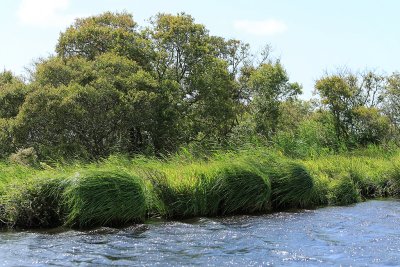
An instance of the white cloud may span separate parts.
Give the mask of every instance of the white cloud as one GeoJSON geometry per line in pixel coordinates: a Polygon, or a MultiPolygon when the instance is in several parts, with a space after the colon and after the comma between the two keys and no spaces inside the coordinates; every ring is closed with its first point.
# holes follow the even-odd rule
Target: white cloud
{"type": "Polygon", "coordinates": [[[287,30],[287,26],[284,22],[277,20],[273,19],[270,19],[266,20],[261,20],[257,21],[253,20],[238,20],[234,22],[234,28],[240,31],[242,31],[251,34],[260,36],[273,35],[285,32],[287,30]]]}
{"type": "Polygon", "coordinates": [[[56,27],[65,26],[69,24],[74,20],[75,16],[63,13],[68,9],[71,0],[22,0],[17,12],[17,15],[19,19],[23,24],[31,26],[52,27],[56,27]]]}

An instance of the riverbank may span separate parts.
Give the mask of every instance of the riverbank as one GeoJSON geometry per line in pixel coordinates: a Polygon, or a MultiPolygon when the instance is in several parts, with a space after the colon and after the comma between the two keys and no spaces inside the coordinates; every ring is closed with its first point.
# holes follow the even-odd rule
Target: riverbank
{"type": "Polygon", "coordinates": [[[163,160],[139,157],[132,159],[114,156],[98,163],[57,165],[53,166],[42,163],[40,169],[4,163],[0,164],[0,227],[30,228],[55,227],[87,228],[99,226],[119,226],[142,222],[151,217],[179,219],[201,216],[210,217],[237,214],[251,214],[268,213],[287,209],[308,208],[330,205],[345,205],[372,198],[383,197],[397,197],[400,193],[400,154],[369,156],[361,155],[335,155],[306,160],[296,160],[287,158],[279,154],[259,149],[254,149],[233,153],[220,153],[203,160],[179,156],[163,160]]]}

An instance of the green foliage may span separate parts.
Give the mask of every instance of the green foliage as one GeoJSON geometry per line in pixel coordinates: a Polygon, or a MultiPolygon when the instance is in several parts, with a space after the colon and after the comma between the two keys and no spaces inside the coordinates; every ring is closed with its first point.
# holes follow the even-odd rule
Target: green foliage
{"type": "Polygon", "coordinates": [[[377,144],[382,143],[387,136],[389,127],[389,119],[383,112],[382,105],[386,88],[385,77],[371,72],[355,74],[348,72],[339,73],[334,75],[326,76],[317,81],[315,86],[316,90],[320,96],[322,105],[328,108],[334,119],[335,130],[338,141],[342,141],[349,147],[360,145],[377,144]]]}
{"type": "Polygon", "coordinates": [[[4,209],[3,213],[0,213],[0,220],[12,227],[31,228],[57,227],[62,225],[65,210],[64,209],[62,199],[62,193],[65,187],[65,183],[61,179],[51,178],[43,178],[39,179],[31,180],[13,184],[8,188],[7,193],[3,196],[0,206],[4,205],[4,209]]]}
{"type": "Polygon", "coordinates": [[[184,218],[198,216],[211,216],[217,214],[217,204],[210,201],[214,197],[211,194],[211,187],[212,185],[206,176],[201,176],[198,178],[192,179],[191,183],[184,181],[182,183],[175,185],[163,174],[154,172],[151,178],[152,185],[157,198],[162,203],[158,212],[159,213],[168,218],[184,218]]]}
{"type": "Polygon", "coordinates": [[[301,86],[296,83],[289,83],[289,79],[287,74],[282,65],[278,62],[276,63],[269,63],[261,65],[250,74],[249,82],[249,86],[253,96],[252,107],[254,109],[253,113],[256,124],[256,129],[258,133],[270,138],[276,133],[280,116],[280,103],[285,100],[294,98],[299,94],[301,94],[301,86]]]}
{"type": "Polygon", "coordinates": [[[144,193],[143,185],[138,177],[133,176],[119,172],[101,171],[88,170],[81,173],[77,173],[70,181],[64,193],[65,202],[68,210],[68,213],[65,224],[69,226],[82,228],[83,227],[103,226],[124,225],[128,223],[139,222],[143,221],[146,214],[146,197],[144,193]]]}
{"type": "Polygon", "coordinates": [[[384,97],[384,102],[383,106],[384,114],[387,115],[390,120],[390,126],[391,126],[388,130],[387,136],[398,145],[400,144],[400,105],[399,107],[400,99],[400,73],[395,73],[387,77],[387,84],[384,97]]]}
{"type": "Polygon", "coordinates": [[[64,33],[61,33],[56,49],[58,56],[65,58],[80,56],[85,58],[91,60],[104,53],[111,52],[128,58],[137,61],[140,65],[145,66],[148,64],[148,58],[146,50],[148,46],[147,41],[140,36],[136,29],[136,24],[133,20],[132,15],[125,13],[115,13],[107,12],[100,15],[76,20],[74,24],[67,29],[64,33]]]}
{"type": "Polygon", "coordinates": [[[234,162],[228,162],[227,159],[220,159],[215,162],[207,163],[198,163],[185,166],[183,170],[165,170],[164,174],[160,173],[156,173],[151,176],[152,184],[157,196],[164,204],[164,212],[167,217],[176,217],[181,218],[197,216],[211,216],[242,213],[264,212],[270,210],[270,186],[268,178],[256,169],[244,163],[237,159],[230,159],[234,162]]]}
{"type": "Polygon", "coordinates": [[[388,154],[384,151],[376,152],[374,156],[355,156],[351,154],[331,155],[300,161],[291,160],[272,151],[252,148],[252,149],[229,153],[218,152],[201,160],[186,152],[163,160],[151,158],[139,157],[132,159],[120,156],[114,156],[97,163],[87,164],[76,163],[69,165],[50,166],[42,163],[40,169],[18,165],[0,163],[0,225],[14,227],[50,227],[63,225],[71,227],[82,228],[106,225],[116,226],[138,222],[153,216],[165,218],[184,218],[200,216],[214,216],[232,214],[245,214],[262,213],[284,209],[317,207],[323,205],[345,205],[376,197],[398,197],[400,193],[399,157],[398,152],[388,154]]]}
{"type": "Polygon", "coordinates": [[[189,108],[189,115],[186,119],[190,119],[191,123],[192,133],[187,133],[195,138],[200,136],[209,140],[221,139],[226,138],[232,127],[236,122],[236,116],[238,107],[238,103],[235,97],[235,86],[227,69],[227,64],[220,60],[209,61],[206,69],[200,69],[198,74],[194,74],[190,82],[197,92],[189,108]]]}
{"type": "Polygon", "coordinates": [[[13,134],[11,130],[14,120],[10,119],[6,119],[0,118],[0,158],[5,158],[15,151],[15,149],[13,139],[13,134]]]}
{"type": "Polygon", "coordinates": [[[35,71],[32,75],[33,83],[38,87],[55,87],[68,86],[71,84],[76,83],[84,86],[90,83],[94,78],[94,74],[92,70],[92,66],[91,62],[81,57],[73,57],[66,60],[59,57],[50,57],[50,58],[39,61],[36,65],[35,71]]]}
{"type": "Polygon", "coordinates": [[[362,145],[375,144],[379,144],[384,142],[388,135],[388,130],[390,127],[390,123],[388,117],[384,116],[380,112],[377,108],[369,108],[362,106],[357,108],[353,111],[357,119],[355,126],[358,130],[357,137],[357,143],[362,145]]]}
{"type": "MultiPolygon", "coordinates": [[[[239,41],[210,36],[204,25],[197,24],[192,17],[184,13],[176,15],[160,14],[152,18],[150,26],[140,31],[129,13],[107,13],[78,20],[61,34],[56,48],[57,54],[47,59],[38,60],[32,74],[28,92],[23,94],[15,86],[5,92],[4,99],[8,101],[13,100],[12,109],[8,108],[5,118],[15,118],[10,127],[1,127],[0,146],[5,154],[23,147],[35,147],[41,159],[72,158],[97,159],[115,153],[130,153],[160,154],[174,152],[181,146],[195,142],[204,143],[226,144],[233,127],[237,124],[237,116],[242,111],[241,95],[235,75],[245,60],[248,46],[239,41]],[[7,142],[11,137],[13,145],[8,147],[7,142]]],[[[3,79],[10,82],[16,80],[6,72],[3,79]]]]}
{"type": "Polygon", "coordinates": [[[155,112],[157,122],[153,128],[155,132],[153,136],[155,149],[161,151],[163,147],[171,151],[171,147],[178,147],[183,144],[195,141],[215,141],[220,142],[225,141],[235,123],[239,104],[238,100],[239,94],[232,73],[237,63],[233,63],[229,60],[236,55],[236,48],[232,47],[231,56],[227,55],[227,46],[232,43],[210,36],[204,25],[197,24],[191,16],[182,13],[175,16],[168,14],[159,14],[152,19],[151,27],[147,29],[147,33],[152,42],[153,49],[156,51],[155,66],[156,79],[162,82],[161,86],[168,86],[160,92],[158,107],[155,112]],[[162,101],[168,99],[168,104],[162,101]]]}
{"type": "Polygon", "coordinates": [[[274,145],[277,149],[283,152],[287,156],[294,158],[314,158],[332,153],[339,150],[341,145],[336,138],[335,130],[331,115],[326,112],[316,112],[309,117],[301,121],[293,128],[278,132],[273,139],[274,145]]]}
{"type": "Polygon", "coordinates": [[[301,165],[292,163],[280,162],[268,166],[268,170],[271,182],[272,192],[272,203],[275,209],[296,208],[304,208],[317,206],[321,203],[314,203],[314,178],[309,173],[306,168],[301,165]]]}
{"type": "Polygon", "coordinates": [[[344,176],[343,178],[337,179],[331,183],[331,189],[330,187],[331,195],[329,195],[329,201],[334,205],[347,205],[359,202],[361,201],[361,196],[359,190],[354,182],[349,176],[345,175],[344,176]]]}
{"type": "Polygon", "coordinates": [[[228,166],[227,170],[223,170],[218,176],[214,189],[216,194],[221,197],[220,201],[219,214],[225,215],[226,214],[247,214],[265,212],[271,210],[270,196],[271,198],[271,185],[268,177],[259,171],[241,166],[228,166]]]}
{"type": "Polygon", "coordinates": [[[399,143],[400,135],[398,116],[399,75],[395,73],[386,77],[373,72],[355,73],[346,70],[321,77],[314,86],[321,100],[303,101],[297,100],[302,88],[298,83],[289,81],[288,75],[280,61],[271,59],[271,47],[267,45],[259,55],[252,55],[248,44],[238,40],[212,36],[204,25],[197,23],[193,17],[183,12],[175,15],[160,13],[150,19],[150,24],[144,28],[138,27],[131,14],[107,12],[99,15],[78,19],[60,35],[54,56],[37,61],[28,83],[6,71],[0,72],[0,157],[5,158],[22,148],[34,147],[40,160],[69,159],[98,159],[114,153],[156,155],[171,154],[183,147],[197,147],[200,151],[225,148],[237,149],[243,146],[262,145],[272,146],[293,158],[307,158],[374,144],[399,143]]]}
{"type": "Polygon", "coordinates": [[[34,147],[38,152],[39,156],[49,158],[69,157],[78,156],[85,158],[96,158],[110,154],[123,144],[124,131],[124,113],[120,104],[122,102],[119,91],[107,89],[95,89],[89,86],[83,87],[78,85],[74,85],[69,87],[49,88],[36,91],[28,96],[19,113],[13,126],[13,136],[18,146],[34,147]]]}
{"type": "Polygon", "coordinates": [[[29,91],[27,87],[22,81],[22,80],[14,76],[11,72],[3,71],[0,75],[0,119],[5,118],[6,119],[15,117],[18,113],[20,107],[23,103],[28,92],[29,91]]]}
{"type": "Polygon", "coordinates": [[[342,203],[341,205],[357,202],[364,199],[379,197],[396,196],[398,191],[397,168],[398,155],[385,151],[372,148],[373,154],[365,149],[352,154],[347,153],[343,155],[333,155],[317,159],[307,160],[305,163],[314,176],[319,177],[323,177],[329,186],[329,200],[334,204],[342,203]]]}

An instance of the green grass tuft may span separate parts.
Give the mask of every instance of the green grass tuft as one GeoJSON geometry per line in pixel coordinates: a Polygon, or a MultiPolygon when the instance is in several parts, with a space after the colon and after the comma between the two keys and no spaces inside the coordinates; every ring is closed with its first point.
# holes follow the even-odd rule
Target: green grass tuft
{"type": "Polygon", "coordinates": [[[79,173],[69,181],[69,184],[64,193],[65,202],[68,209],[68,214],[65,224],[68,226],[81,228],[97,226],[116,226],[136,222],[141,222],[145,219],[146,211],[146,201],[143,184],[138,177],[132,176],[125,173],[113,171],[95,171],[91,170],[79,173]]]}
{"type": "Polygon", "coordinates": [[[268,178],[251,166],[240,162],[234,162],[222,159],[209,163],[204,162],[194,163],[179,169],[167,169],[162,173],[154,173],[151,177],[154,191],[163,204],[163,212],[166,217],[173,218],[183,218],[197,216],[211,216],[242,213],[264,212],[270,210],[270,186],[268,178]]]}
{"type": "Polygon", "coordinates": [[[275,209],[300,208],[314,207],[316,205],[314,195],[314,180],[305,167],[296,163],[284,162],[270,167],[270,175],[272,190],[272,202],[275,209]]]}
{"type": "Polygon", "coordinates": [[[218,213],[223,215],[230,214],[245,214],[265,212],[271,210],[271,204],[270,200],[271,194],[271,186],[268,177],[262,174],[261,172],[249,167],[239,165],[235,166],[226,167],[217,173],[215,185],[213,189],[213,193],[219,201],[218,213]]]}
{"type": "Polygon", "coordinates": [[[62,226],[63,222],[64,210],[62,202],[62,193],[65,187],[65,183],[61,179],[51,178],[41,178],[39,179],[32,179],[27,181],[14,184],[9,188],[8,193],[2,197],[3,211],[0,215],[0,219],[3,223],[13,227],[29,228],[50,227],[62,226]]]}
{"type": "Polygon", "coordinates": [[[346,174],[342,174],[344,175],[339,179],[334,180],[331,184],[330,189],[329,201],[331,205],[347,205],[355,203],[360,202],[361,200],[360,190],[358,189],[357,185],[353,180],[350,175],[346,174]]]}

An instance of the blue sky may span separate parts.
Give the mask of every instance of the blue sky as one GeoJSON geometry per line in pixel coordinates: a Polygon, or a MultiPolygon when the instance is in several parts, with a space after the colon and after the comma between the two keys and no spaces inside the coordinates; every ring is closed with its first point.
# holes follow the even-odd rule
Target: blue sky
{"type": "Polygon", "coordinates": [[[97,14],[106,11],[126,11],[133,14],[134,18],[140,25],[144,25],[147,19],[159,12],[177,13],[182,11],[193,15],[197,22],[205,24],[212,34],[230,38],[234,38],[249,42],[255,52],[268,43],[272,45],[275,57],[280,57],[288,72],[292,81],[300,82],[304,86],[305,98],[310,98],[314,83],[325,71],[332,71],[339,67],[346,66],[354,70],[371,69],[387,73],[400,71],[400,1],[394,0],[301,0],[282,0],[278,1],[260,0],[203,0],[199,1],[177,0],[83,0],[2,0],[0,4],[0,68],[10,69],[17,74],[24,74],[24,67],[30,65],[34,59],[47,56],[53,53],[60,32],[73,22],[73,18],[97,14]]]}

